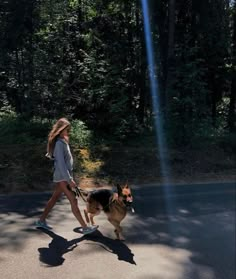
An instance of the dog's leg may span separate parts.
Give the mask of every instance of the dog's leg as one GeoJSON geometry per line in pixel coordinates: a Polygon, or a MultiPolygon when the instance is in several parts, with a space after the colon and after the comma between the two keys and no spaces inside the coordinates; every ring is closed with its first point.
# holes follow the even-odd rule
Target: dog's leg
{"type": "Polygon", "coordinates": [[[84,209],[84,215],[87,223],[89,224],[90,222],[88,214],[87,209],[84,209]]]}
{"type": "Polygon", "coordinates": [[[90,221],[91,225],[95,225],[94,218],[95,215],[91,214],[88,216],[90,217],[90,221]]]}
{"type": "Polygon", "coordinates": [[[115,231],[116,239],[121,240],[125,240],[125,239],[122,234],[122,227],[120,226],[120,222],[111,218],[108,218],[108,220],[115,228],[114,233],[115,231]]]}
{"type": "Polygon", "coordinates": [[[88,224],[95,225],[94,218],[94,217],[96,214],[89,213],[87,210],[88,209],[84,209],[84,213],[86,221],[88,224]]]}

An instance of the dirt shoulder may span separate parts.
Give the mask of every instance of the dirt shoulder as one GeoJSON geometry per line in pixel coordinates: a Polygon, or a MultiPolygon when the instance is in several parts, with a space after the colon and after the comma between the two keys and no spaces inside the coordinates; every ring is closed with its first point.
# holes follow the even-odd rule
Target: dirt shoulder
{"type": "MultiPolygon", "coordinates": [[[[149,184],[154,183],[160,186],[163,182],[162,165],[158,154],[158,150],[154,148],[130,148],[98,148],[92,151],[85,149],[72,149],[75,162],[75,178],[82,188],[91,188],[108,187],[118,183],[141,184],[149,184]]],[[[235,155],[232,151],[214,147],[210,148],[209,147],[202,150],[181,149],[175,150],[170,150],[168,154],[165,154],[165,160],[168,164],[168,181],[172,184],[186,184],[205,183],[228,182],[236,182],[236,160],[235,155]]],[[[52,162],[47,160],[43,152],[46,146],[33,145],[35,146],[12,145],[6,146],[0,146],[0,172],[1,176],[0,189],[0,193],[35,192],[52,190],[53,186],[51,181],[53,168],[52,162]]]]}

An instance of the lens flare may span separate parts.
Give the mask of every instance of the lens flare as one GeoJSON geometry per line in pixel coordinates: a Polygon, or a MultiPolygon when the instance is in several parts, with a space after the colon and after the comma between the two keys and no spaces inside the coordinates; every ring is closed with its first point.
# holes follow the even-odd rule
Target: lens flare
{"type": "Polygon", "coordinates": [[[159,98],[159,92],[157,74],[155,68],[155,61],[154,56],[152,35],[150,25],[150,19],[148,5],[147,0],[141,0],[142,7],[143,19],[145,40],[146,46],[146,50],[147,60],[149,72],[150,88],[150,92],[152,99],[152,106],[154,118],[155,130],[160,161],[160,169],[162,177],[162,183],[164,191],[166,201],[166,205],[168,213],[171,213],[171,205],[169,197],[171,189],[170,188],[170,172],[168,162],[168,157],[164,133],[163,128],[162,114],[161,114],[159,98]]]}

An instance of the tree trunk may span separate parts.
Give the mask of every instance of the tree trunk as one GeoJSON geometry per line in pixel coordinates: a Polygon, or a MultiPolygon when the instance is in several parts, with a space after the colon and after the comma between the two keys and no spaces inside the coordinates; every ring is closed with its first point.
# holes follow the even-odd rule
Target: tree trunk
{"type": "Polygon", "coordinates": [[[236,71],[234,71],[232,79],[231,90],[230,101],[229,112],[228,121],[229,125],[229,129],[232,133],[235,129],[235,119],[236,101],[236,71]]]}
{"type": "Polygon", "coordinates": [[[168,15],[168,22],[169,20],[168,29],[168,45],[167,56],[166,69],[165,88],[165,105],[166,111],[168,111],[170,100],[170,93],[169,91],[172,77],[171,76],[171,67],[173,63],[174,53],[174,45],[175,25],[175,0],[169,0],[168,15]]]}
{"type": "Polygon", "coordinates": [[[229,110],[228,121],[229,129],[232,133],[235,129],[235,118],[236,100],[236,71],[235,67],[236,63],[236,1],[234,2],[233,13],[233,34],[232,39],[233,43],[232,50],[232,62],[233,68],[232,73],[231,88],[230,101],[229,110]]]}
{"type": "Polygon", "coordinates": [[[82,0],[79,0],[78,2],[77,17],[78,26],[80,29],[83,21],[82,4],[82,0]]]}
{"type": "Polygon", "coordinates": [[[146,107],[146,72],[145,53],[145,48],[144,37],[142,36],[140,37],[141,43],[141,48],[140,52],[141,56],[140,63],[140,68],[139,75],[137,75],[138,80],[137,81],[138,87],[140,92],[139,95],[140,96],[139,103],[139,113],[138,111],[139,118],[138,116],[140,124],[143,124],[144,122],[146,107]]]}
{"type": "Polygon", "coordinates": [[[137,63],[136,82],[136,87],[138,91],[139,97],[139,101],[137,114],[138,120],[141,125],[145,125],[144,121],[145,117],[146,105],[146,70],[145,49],[145,40],[142,21],[140,19],[140,9],[137,3],[136,5],[135,15],[136,25],[136,37],[139,42],[139,46],[137,49],[137,59],[136,65],[137,63]]]}

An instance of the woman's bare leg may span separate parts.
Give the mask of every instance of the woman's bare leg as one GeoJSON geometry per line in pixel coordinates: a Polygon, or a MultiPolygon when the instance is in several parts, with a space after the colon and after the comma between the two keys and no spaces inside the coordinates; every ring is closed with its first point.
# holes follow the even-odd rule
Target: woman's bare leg
{"type": "Polygon", "coordinates": [[[74,193],[67,188],[68,183],[66,182],[59,182],[60,189],[64,192],[68,199],[71,205],[71,208],[72,212],[83,228],[87,227],[87,226],[81,214],[80,210],[78,206],[76,197],[75,197],[74,193]]]}
{"type": "Polygon", "coordinates": [[[55,189],[51,197],[47,203],[43,212],[40,218],[40,221],[45,221],[45,220],[50,212],[51,210],[54,206],[60,197],[62,193],[62,189],[61,188],[59,184],[58,186],[58,182],[55,187],[55,189]]]}

